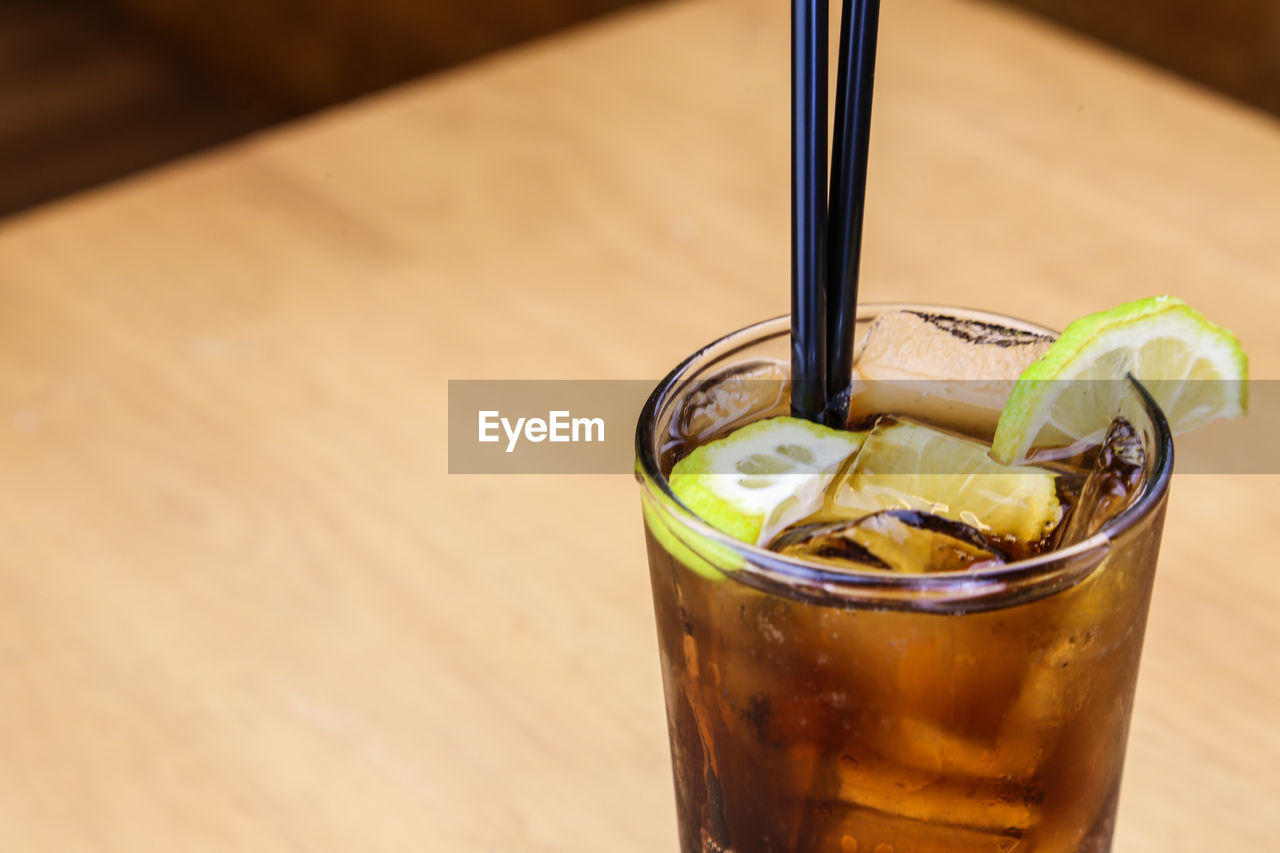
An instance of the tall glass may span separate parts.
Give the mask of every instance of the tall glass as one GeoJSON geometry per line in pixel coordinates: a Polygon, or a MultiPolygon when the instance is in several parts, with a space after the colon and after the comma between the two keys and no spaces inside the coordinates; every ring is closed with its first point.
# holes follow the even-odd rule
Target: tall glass
{"type": "MultiPolygon", "coordinates": [[[[788,363],[789,325],[785,316],[734,333],[704,348],[675,369],[656,389],[641,415],[637,436],[638,461],[683,853],[836,851],[840,853],[1091,853],[1109,850],[1129,721],[1172,464],[1172,446],[1165,418],[1135,382],[1128,385],[1146,454],[1144,479],[1135,502],[1082,543],[998,568],[955,574],[839,573],[738,542],[707,526],[678,502],[667,483],[672,418],[709,377],[763,358],[788,363]]],[[[925,309],[1042,333],[1040,327],[983,312],[925,309]]],[[[909,306],[863,306],[859,313],[859,336],[881,311],[909,306]]]]}

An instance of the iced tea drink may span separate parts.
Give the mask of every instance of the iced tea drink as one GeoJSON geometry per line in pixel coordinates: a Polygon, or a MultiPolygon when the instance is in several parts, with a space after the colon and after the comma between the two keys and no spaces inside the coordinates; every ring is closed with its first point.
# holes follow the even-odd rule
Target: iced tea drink
{"type": "MultiPolygon", "coordinates": [[[[714,529],[679,502],[667,481],[672,465],[695,448],[757,420],[788,414],[786,318],[731,334],[683,363],[656,390],[642,415],[637,437],[648,551],[665,691],[682,852],[1081,853],[1109,850],[1133,696],[1172,463],[1172,447],[1162,414],[1136,383],[1126,379],[1127,413],[1097,446],[1079,447],[1042,464],[1062,512],[1042,537],[1010,535],[977,519],[909,506],[882,512],[858,511],[858,472],[846,464],[827,486],[822,508],[780,530],[764,548],[742,543],[714,529]]],[[[1018,374],[1000,360],[1049,337],[1044,329],[1003,317],[952,309],[909,308],[905,325],[886,324],[887,334],[913,334],[910,324],[924,322],[965,344],[988,344],[987,350],[939,350],[941,384],[855,381],[850,429],[938,428],[942,432],[989,439],[998,411],[984,409],[981,397],[994,393],[990,373],[1018,374]],[[967,351],[984,364],[972,370],[958,360],[967,351]]],[[[864,306],[859,315],[859,336],[879,317],[900,313],[905,306],[864,306]]],[[[862,349],[869,375],[877,358],[866,349],[895,343],[869,339],[862,349]]]]}

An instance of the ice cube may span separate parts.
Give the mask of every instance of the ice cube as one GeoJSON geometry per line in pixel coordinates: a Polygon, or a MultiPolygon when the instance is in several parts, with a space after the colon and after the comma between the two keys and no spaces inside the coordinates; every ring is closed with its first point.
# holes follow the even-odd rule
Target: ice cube
{"type": "Polygon", "coordinates": [[[911,510],[885,510],[853,520],[794,528],[778,537],[770,548],[786,555],[844,568],[869,568],[910,573],[957,572],[1004,563],[1005,555],[989,543],[979,531],[965,524],[928,513],[911,510]]]}
{"type": "Polygon", "coordinates": [[[852,461],[831,484],[823,512],[834,519],[861,517],[882,509],[920,510],[961,522],[997,537],[1008,537],[1023,543],[1038,543],[1061,522],[1062,508],[1056,487],[1057,472],[1033,465],[1002,465],[989,458],[989,445],[920,424],[883,417],[875,426],[852,461]]]}
{"type": "Polygon", "coordinates": [[[1133,502],[1141,488],[1145,469],[1146,455],[1141,436],[1131,423],[1123,418],[1116,418],[1108,429],[1094,464],[1075,502],[1057,535],[1056,548],[1064,548],[1084,540],[1097,533],[1105,523],[1120,513],[1133,502]]]}
{"type": "Polygon", "coordinates": [[[790,383],[788,365],[776,360],[758,359],[707,379],[685,396],[670,423],[671,438],[684,448],[703,444],[748,423],[766,417],[789,414],[790,383]]]}
{"type": "MultiPolygon", "coordinates": [[[[962,789],[946,788],[928,798],[934,802],[900,804],[906,797],[890,788],[885,792],[855,793],[852,802],[837,798],[810,802],[801,835],[802,845],[791,849],[840,853],[934,853],[942,851],[961,853],[1017,853],[1026,849],[1023,840],[1028,831],[1019,825],[1034,825],[1036,810],[1031,808],[995,809],[988,814],[986,801],[978,798],[987,792],[979,788],[962,789]],[[963,823],[972,813],[982,822],[976,828],[963,823]],[[1004,825],[1000,820],[1009,817],[1013,825],[1004,825]]],[[[854,777],[846,787],[852,790],[868,780],[854,777]]],[[[884,785],[894,785],[894,779],[874,780],[884,785]]]]}
{"type": "Polygon", "coordinates": [[[905,829],[914,824],[915,831],[926,835],[936,831],[938,839],[913,839],[932,841],[927,847],[911,845],[907,850],[948,850],[981,851],[1014,850],[1016,846],[994,846],[994,842],[1016,840],[1037,823],[1041,796],[1033,787],[1013,783],[999,777],[969,777],[917,770],[900,765],[893,757],[864,754],[857,757],[845,756],[839,762],[838,793],[831,800],[866,810],[861,820],[848,822],[857,826],[873,815],[888,817],[905,829]],[[934,846],[940,841],[945,841],[946,847],[934,846]]]}
{"type": "Polygon", "coordinates": [[[1045,352],[1053,340],[1045,335],[987,322],[907,309],[881,315],[868,330],[854,366],[850,408],[850,422],[862,425],[870,417],[888,412],[949,424],[962,431],[989,436],[1016,379],[1029,364],[1045,352]]]}

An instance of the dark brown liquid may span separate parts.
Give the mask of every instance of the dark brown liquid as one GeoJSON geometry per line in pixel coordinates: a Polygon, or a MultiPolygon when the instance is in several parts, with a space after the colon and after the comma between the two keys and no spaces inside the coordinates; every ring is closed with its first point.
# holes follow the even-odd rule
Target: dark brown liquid
{"type": "MultiPolygon", "coordinates": [[[[889,853],[1092,853],[1108,850],[1158,541],[1162,510],[1146,518],[1083,582],[1014,606],[980,613],[906,612],[817,604],[759,591],[730,576],[713,580],[686,567],[646,531],[664,680],[683,851],[889,853]]],[[[689,450],[675,443],[667,459],[689,450]]],[[[1078,502],[1081,477],[1068,501],[1078,502]]]]}

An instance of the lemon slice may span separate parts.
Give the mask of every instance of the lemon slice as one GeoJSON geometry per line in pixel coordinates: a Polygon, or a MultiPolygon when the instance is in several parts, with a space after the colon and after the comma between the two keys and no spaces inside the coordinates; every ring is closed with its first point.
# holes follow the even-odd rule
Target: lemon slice
{"type": "Polygon", "coordinates": [[[672,490],[682,503],[712,526],[737,539],[752,544],[765,544],[784,527],[809,515],[823,505],[825,489],[841,465],[860,446],[865,433],[846,432],[787,416],[757,421],[720,439],[699,447],[675,465],[669,478],[672,490]]]}
{"type": "Polygon", "coordinates": [[[1058,524],[1063,514],[1052,471],[1036,466],[1006,466],[991,460],[985,444],[910,422],[883,420],[872,429],[854,461],[831,492],[831,498],[823,512],[826,516],[855,518],[885,509],[903,509],[929,512],[1002,537],[1009,536],[1025,542],[1037,542],[1058,524]]]}
{"type": "Polygon", "coordinates": [[[1165,414],[1174,434],[1195,429],[1216,418],[1241,416],[1247,409],[1247,358],[1236,338],[1228,331],[1213,324],[1183,302],[1167,295],[1129,303],[1073,321],[1044,355],[1028,366],[1019,378],[1000,416],[991,451],[993,458],[1006,462],[1024,458],[1034,444],[1099,440],[1121,408],[1125,397],[1124,378],[1129,374],[1143,382],[1165,414]]]}

